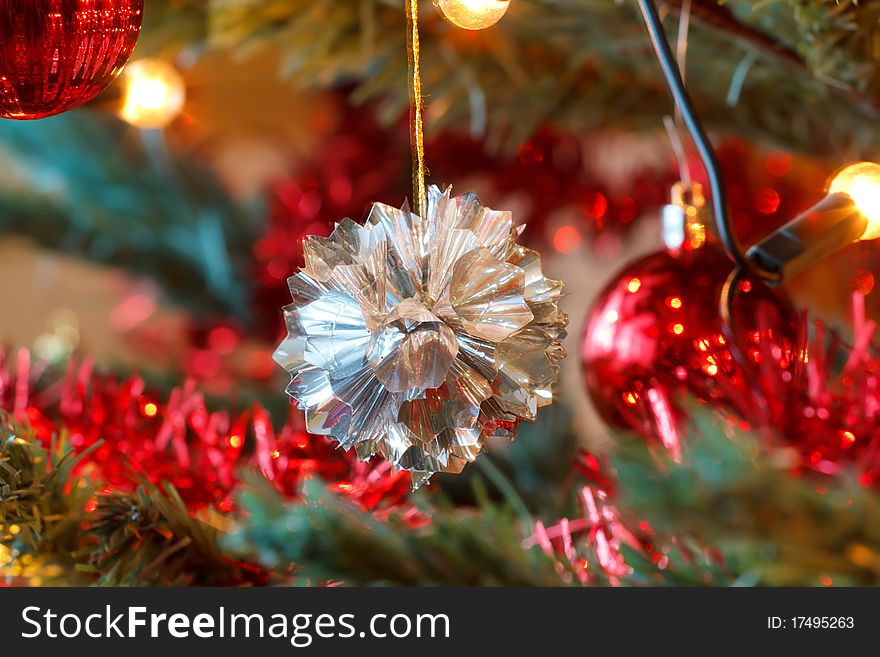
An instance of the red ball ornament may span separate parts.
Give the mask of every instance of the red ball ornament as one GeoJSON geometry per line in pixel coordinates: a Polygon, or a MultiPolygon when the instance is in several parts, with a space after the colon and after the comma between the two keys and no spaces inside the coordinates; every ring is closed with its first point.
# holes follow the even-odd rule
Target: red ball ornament
{"type": "Polygon", "coordinates": [[[784,408],[773,406],[774,388],[782,387],[790,377],[796,315],[788,300],[777,290],[760,281],[745,278],[735,287],[731,323],[726,327],[719,312],[722,289],[733,267],[731,261],[713,246],[706,245],[694,250],[684,250],[678,254],[665,251],[650,255],[629,266],[609,284],[595,302],[586,323],[581,354],[587,388],[603,418],[613,427],[634,431],[648,438],[658,437],[672,450],[678,449],[677,424],[684,414],[679,404],[682,396],[727,406],[743,418],[765,418],[768,422],[785,414],[784,408]],[[767,368],[768,359],[775,365],[767,368]]]}
{"type": "Polygon", "coordinates": [[[40,119],[66,111],[92,100],[120,73],[134,49],[141,27],[144,0],[0,0],[0,117],[10,119],[40,119]]]}

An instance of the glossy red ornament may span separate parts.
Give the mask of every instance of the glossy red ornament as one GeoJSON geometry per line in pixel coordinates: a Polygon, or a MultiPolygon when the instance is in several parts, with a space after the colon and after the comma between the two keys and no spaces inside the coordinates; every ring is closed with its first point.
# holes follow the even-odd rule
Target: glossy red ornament
{"type": "Polygon", "coordinates": [[[796,314],[784,296],[760,281],[744,279],[735,291],[731,326],[724,326],[719,310],[720,295],[733,263],[713,246],[706,245],[695,250],[685,250],[678,254],[665,251],[650,255],[625,268],[596,300],[585,326],[581,354],[587,388],[603,418],[613,427],[635,431],[646,437],[658,438],[671,449],[678,449],[678,422],[684,417],[679,401],[684,396],[733,408],[740,417],[772,419],[784,413],[784,408],[774,406],[774,388],[784,386],[793,351],[796,314]],[[753,373],[763,361],[772,361],[775,367],[758,377],[753,373]],[[756,385],[762,395],[750,394],[756,385]]]}
{"type": "Polygon", "coordinates": [[[66,111],[92,100],[119,74],[133,51],[141,28],[144,0],[0,0],[0,117],[11,119],[39,119],[66,111]]]}

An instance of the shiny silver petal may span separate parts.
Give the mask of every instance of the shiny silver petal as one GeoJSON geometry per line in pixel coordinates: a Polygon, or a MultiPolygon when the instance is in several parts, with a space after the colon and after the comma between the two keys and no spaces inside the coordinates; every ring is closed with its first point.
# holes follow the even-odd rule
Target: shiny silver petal
{"type": "Polygon", "coordinates": [[[490,381],[494,379],[497,373],[492,378],[488,379],[472,368],[468,366],[462,358],[458,358],[452,363],[446,386],[450,400],[463,400],[476,407],[492,396],[493,391],[490,381]]]}
{"type": "Polygon", "coordinates": [[[305,355],[306,339],[300,324],[297,306],[291,305],[284,308],[284,318],[288,334],[279,345],[273,354],[273,359],[288,372],[292,372],[298,368],[306,365],[305,355]]]}
{"type": "Polygon", "coordinates": [[[295,306],[302,306],[318,299],[329,290],[324,284],[312,278],[304,272],[300,272],[288,279],[288,286],[295,306]]]}
{"type": "Polygon", "coordinates": [[[351,417],[351,407],[335,396],[329,377],[325,371],[315,368],[308,367],[295,372],[286,391],[296,400],[305,413],[307,430],[318,435],[343,435],[348,431],[351,417]]]}
{"type": "Polygon", "coordinates": [[[462,256],[456,263],[450,286],[449,299],[453,309],[462,321],[469,334],[495,342],[502,341],[531,322],[534,317],[524,297],[525,272],[515,265],[497,261],[487,249],[481,248],[462,256]]]}
{"type": "Polygon", "coordinates": [[[527,301],[531,304],[537,304],[552,301],[557,301],[561,295],[563,287],[563,282],[546,278],[543,273],[541,257],[536,251],[518,246],[513,256],[507,260],[522,269],[525,274],[525,283],[524,294],[527,301]]]}
{"type": "Polygon", "coordinates": [[[342,376],[361,368],[366,348],[369,343],[371,335],[367,328],[359,305],[352,297],[336,292],[329,293],[301,308],[298,314],[302,331],[306,338],[304,357],[311,364],[331,372],[333,376],[342,376]]]}
{"type": "Polygon", "coordinates": [[[402,403],[398,412],[397,421],[407,427],[414,437],[423,443],[430,443],[438,439],[439,434],[448,429],[473,429],[477,427],[479,412],[479,407],[464,401],[449,401],[441,390],[429,391],[425,399],[408,400],[402,403]]]}
{"type": "Polygon", "coordinates": [[[387,258],[385,271],[386,277],[386,287],[390,305],[412,297],[420,297],[423,290],[427,257],[427,250],[420,235],[423,231],[421,218],[407,211],[382,204],[375,204],[368,219],[369,224],[381,227],[386,237],[387,258]]]}
{"type": "Polygon", "coordinates": [[[453,275],[455,265],[461,257],[477,248],[479,244],[475,235],[470,230],[453,229],[438,235],[429,252],[427,285],[426,294],[431,303],[436,302],[443,295],[453,275]]]}
{"type": "Polygon", "coordinates": [[[348,377],[333,380],[331,384],[335,395],[351,408],[347,434],[335,436],[344,447],[349,447],[357,443],[381,440],[387,424],[395,420],[397,409],[396,398],[376,378],[374,373],[368,366],[364,366],[361,370],[348,377]]]}

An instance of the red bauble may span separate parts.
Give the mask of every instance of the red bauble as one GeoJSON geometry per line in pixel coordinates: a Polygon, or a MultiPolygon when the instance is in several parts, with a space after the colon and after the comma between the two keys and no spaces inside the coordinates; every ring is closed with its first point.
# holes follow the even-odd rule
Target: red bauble
{"type": "Polygon", "coordinates": [[[784,408],[774,406],[775,390],[789,382],[796,316],[785,296],[761,282],[744,278],[735,291],[731,326],[724,325],[718,308],[722,289],[733,267],[729,259],[714,247],[706,246],[700,249],[674,254],[665,251],[645,257],[624,269],[599,296],[586,323],[581,355],[588,390],[603,418],[614,427],[636,431],[646,437],[660,437],[671,449],[677,446],[677,422],[684,415],[677,403],[685,396],[730,407],[744,418],[761,418],[771,423],[784,413],[784,408]]]}
{"type": "Polygon", "coordinates": [[[92,100],[119,74],[134,49],[141,27],[144,0],[0,0],[0,117],[11,119],[38,119],[61,113],[92,100]]]}

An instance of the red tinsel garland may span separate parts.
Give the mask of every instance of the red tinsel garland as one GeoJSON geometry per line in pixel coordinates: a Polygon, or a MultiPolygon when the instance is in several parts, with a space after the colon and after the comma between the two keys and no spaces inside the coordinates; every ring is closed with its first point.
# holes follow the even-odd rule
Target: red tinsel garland
{"type": "Polygon", "coordinates": [[[0,352],[0,407],[32,427],[37,437],[47,446],[62,430],[76,453],[101,443],[79,463],[79,470],[112,488],[131,490],[141,475],[152,482],[171,482],[193,512],[212,504],[224,512],[232,511],[242,469],[255,467],[285,495],[296,499],[303,478],[316,475],[331,483],[335,490],[364,508],[382,513],[394,509],[416,524],[424,520],[405,503],[411,481],[405,472],[393,472],[385,462],[363,463],[323,438],[306,433],[294,408],[285,424],[275,427],[267,411],[257,403],[242,412],[212,411],[192,380],[174,389],[164,401],[136,374],[123,379],[96,373],[90,360],[69,360],[64,376],[53,376],[44,363],[33,363],[29,351],[0,352]]]}

